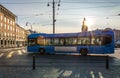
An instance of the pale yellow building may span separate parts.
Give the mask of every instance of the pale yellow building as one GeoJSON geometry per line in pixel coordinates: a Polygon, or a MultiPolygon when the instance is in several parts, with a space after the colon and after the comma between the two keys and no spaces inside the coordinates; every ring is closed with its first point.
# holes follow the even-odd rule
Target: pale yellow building
{"type": "Polygon", "coordinates": [[[26,40],[27,42],[26,38],[27,38],[26,34],[26,30],[18,25],[17,23],[16,25],[16,46],[19,47],[25,46],[26,40]]]}

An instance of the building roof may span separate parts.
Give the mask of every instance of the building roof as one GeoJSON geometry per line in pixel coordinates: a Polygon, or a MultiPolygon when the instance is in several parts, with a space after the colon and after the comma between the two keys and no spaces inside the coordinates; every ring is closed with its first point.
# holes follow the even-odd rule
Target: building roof
{"type": "Polygon", "coordinates": [[[0,3],[0,12],[2,7],[3,8],[11,14],[12,16],[17,17],[16,15],[12,13],[12,12],[2,5],[0,3]]]}

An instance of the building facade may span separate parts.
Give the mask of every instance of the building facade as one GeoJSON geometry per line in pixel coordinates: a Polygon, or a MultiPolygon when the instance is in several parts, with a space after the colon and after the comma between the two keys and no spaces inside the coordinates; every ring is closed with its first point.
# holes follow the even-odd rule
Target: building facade
{"type": "Polygon", "coordinates": [[[3,6],[1,4],[0,6],[0,47],[15,47],[15,27],[16,15],[15,15],[3,6]]]}
{"type": "Polygon", "coordinates": [[[18,44],[20,45],[24,43],[21,43],[26,41],[24,41],[25,37],[24,35],[25,33],[25,29],[22,28],[18,25],[16,25],[16,20],[17,16],[10,11],[0,4],[0,48],[16,47],[17,47],[17,43],[18,44]]]}
{"type": "Polygon", "coordinates": [[[117,29],[113,29],[115,36],[115,42],[120,41],[120,30],[117,29]]]}
{"type": "Polygon", "coordinates": [[[25,46],[25,45],[27,39],[26,30],[18,25],[17,23],[16,26],[16,47],[20,47],[25,46]]]}

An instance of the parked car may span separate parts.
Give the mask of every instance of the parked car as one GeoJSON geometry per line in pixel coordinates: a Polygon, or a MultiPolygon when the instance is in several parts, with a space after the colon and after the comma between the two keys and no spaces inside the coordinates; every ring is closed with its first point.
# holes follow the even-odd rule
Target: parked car
{"type": "Polygon", "coordinates": [[[118,42],[115,42],[115,46],[116,48],[120,48],[120,41],[116,41],[118,42]]]}

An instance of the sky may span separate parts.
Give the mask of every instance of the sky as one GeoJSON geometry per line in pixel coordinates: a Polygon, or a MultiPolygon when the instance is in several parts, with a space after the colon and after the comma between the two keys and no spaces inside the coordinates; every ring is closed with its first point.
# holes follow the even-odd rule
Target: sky
{"type": "MultiPolygon", "coordinates": [[[[60,0],[60,3],[59,0],[55,0],[55,20],[56,18],[55,27],[55,33],[68,33],[79,32],[81,31],[82,23],[82,22],[85,17],[87,22],[88,28],[88,30],[103,29],[107,28],[118,29],[120,30],[120,1],[118,0],[60,0]],[[57,5],[60,4],[60,6],[57,5]]],[[[38,32],[45,33],[53,33],[52,16],[53,13],[52,8],[52,1],[54,0],[0,0],[0,3],[17,16],[17,18],[16,23],[17,23],[22,27],[26,29],[31,29],[38,32]],[[47,6],[48,2],[50,6],[47,6]],[[26,23],[28,23],[27,25],[26,27],[26,23]]]]}

